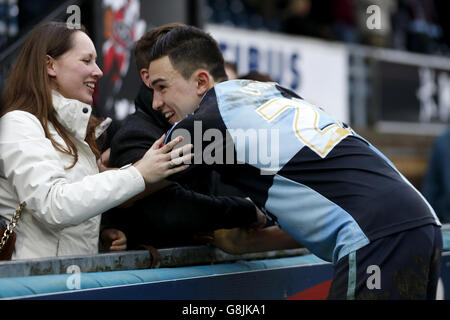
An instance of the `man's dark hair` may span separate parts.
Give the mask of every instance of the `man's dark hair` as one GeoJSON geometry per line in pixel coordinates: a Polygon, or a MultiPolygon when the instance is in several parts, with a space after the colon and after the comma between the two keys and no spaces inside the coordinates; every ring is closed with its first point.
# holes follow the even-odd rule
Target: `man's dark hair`
{"type": "Polygon", "coordinates": [[[134,48],[134,52],[136,60],[136,65],[139,72],[142,69],[146,69],[149,67],[151,50],[158,38],[172,30],[177,27],[184,26],[184,24],[178,23],[172,23],[157,27],[152,29],[146,33],[135,43],[134,48]]]}
{"type": "Polygon", "coordinates": [[[185,79],[189,79],[193,72],[200,68],[206,69],[214,78],[217,82],[227,80],[227,76],[225,72],[224,63],[224,59],[220,49],[217,43],[209,34],[198,28],[191,26],[180,26],[174,28],[166,34],[160,36],[152,48],[149,58],[149,63],[165,56],[168,56],[173,66],[185,79]]]}

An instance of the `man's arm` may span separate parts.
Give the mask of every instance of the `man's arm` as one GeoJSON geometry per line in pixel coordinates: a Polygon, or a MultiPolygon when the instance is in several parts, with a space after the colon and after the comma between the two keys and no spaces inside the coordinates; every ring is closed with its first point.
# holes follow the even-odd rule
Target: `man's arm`
{"type": "Polygon", "coordinates": [[[215,231],[213,238],[209,243],[228,253],[233,254],[241,254],[255,252],[259,252],[275,250],[281,250],[298,248],[302,247],[299,243],[277,226],[270,226],[262,229],[254,229],[236,228],[229,230],[223,229],[215,231]]]}
{"type": "Polygon", "coordinates": [[[156,246],[179,245],[193,240],[195,235],[212,232],[218,229],[224,228],[249,227],[257,221],[256,214],[256,208],[251,202],[239,197],[211,197],[183,188],[176,183],[137,202],[131,208],[117,208],[112,212],[104,215],[102,224],[108,227],[123,230],[128,238],[129,248],[134,248],[140,244],[149,244],[156,246]]]}

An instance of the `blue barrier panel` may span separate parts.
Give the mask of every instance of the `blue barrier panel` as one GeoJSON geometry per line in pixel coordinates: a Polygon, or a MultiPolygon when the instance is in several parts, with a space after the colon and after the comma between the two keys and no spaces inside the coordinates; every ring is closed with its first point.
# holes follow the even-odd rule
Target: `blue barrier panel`
{"type": "Polygon", "coordinates": [[[100,298],[109,299],[200,299],[255,298],[282,299],[332,278],[331,265],[312,255],[255,261],[243,261],[225,264],[170,268],[92,273],[6,278],[0,279],[0,298],[15,298],[35,296],[33,298],[70,299],[100,298]],[[281,281],[285,281],[286,285],[293,285],[291,272],[297,273],[299,267],[310,267],[312,275],[307,277],[298,277],[301,281],[292,287],[273,294],[269,293],[276,286],[280,287],[281,281]],[[230,286],[230,280],[237,283],[252,282],[251,291],[243,295],[242,286],[230,286]],[[255,286],[265,277],[270,280],[268,286],[271,290],[255,290],[255,286]],[[78,281],[80,285],[80,291],[72,291],[68,288],[78,281]],[[329,272],[314,272],[319,265],[323,265],[329,272]],[[268,273],[278,273],[277,278],[272,274],[268,277],[268,273]],[[232,287],[228,294],[225,291],[232,287]]]}

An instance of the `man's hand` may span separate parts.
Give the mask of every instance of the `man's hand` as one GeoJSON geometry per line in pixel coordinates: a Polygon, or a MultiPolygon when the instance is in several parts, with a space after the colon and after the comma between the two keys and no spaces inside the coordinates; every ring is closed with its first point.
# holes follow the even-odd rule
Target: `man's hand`
{"type": "Polygon", "coordinates": [[[105,250],[110,252],[115,251],[122,251],[126,250],[127,246],[127,239],[125,234],[121,231],[117,229],[104,229],[101,235],[102,244],[105,250]]]}

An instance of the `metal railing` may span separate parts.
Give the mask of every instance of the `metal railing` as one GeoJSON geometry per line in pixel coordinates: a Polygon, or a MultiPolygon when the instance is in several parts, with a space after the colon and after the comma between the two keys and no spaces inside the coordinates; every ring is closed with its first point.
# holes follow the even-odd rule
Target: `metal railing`
{"type": "MultiPolygon", "coordinates": [[[[137,250],[115,253],[103,253],[94,255],[72,256],[6,261],[0,262],[0,278],[58,274],[66,274],[68,267],[75,265],[79,267],[80,271],[84,273],[91,272],[101,272],[127,270],[147,269],[151,266],[153,258],[149,252],[145,250],[137,250]]],[[[208,246],[191,246],[185,247],[167,248],[158,250],[160,257],[160,263],[159,267],[180,267],[198,265],[208,265],[222,263],[229,263],[244,260],[255,260],[301,256],[309,254],[308,250],[304,248],[243,254],[237,255],[228,254],[219,249],[208,246]]]]}

